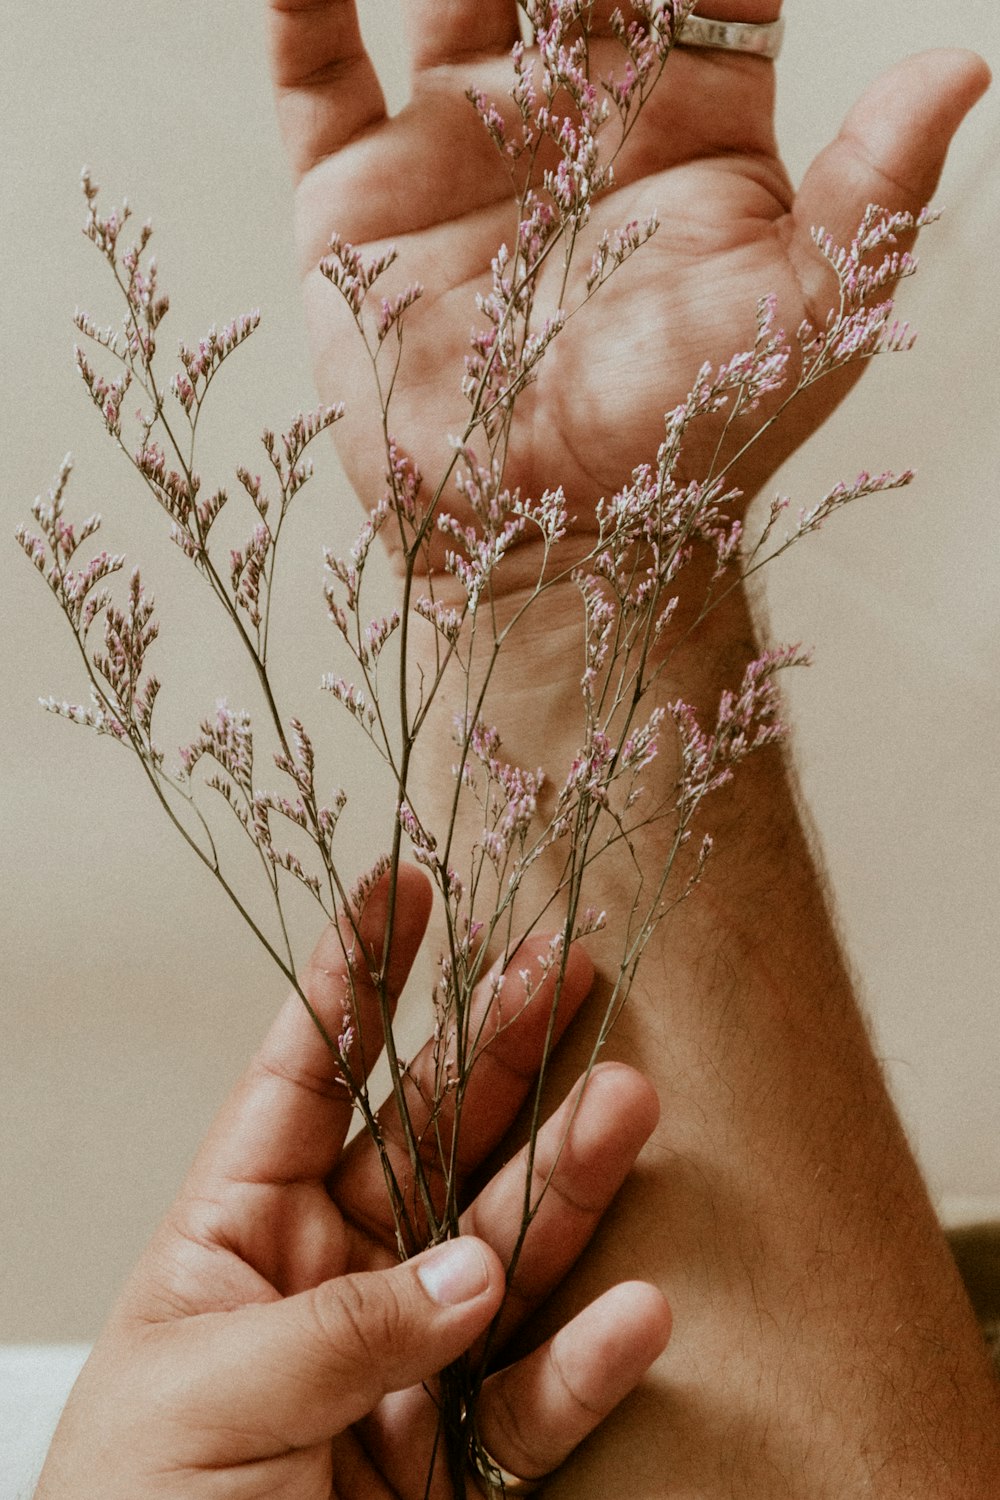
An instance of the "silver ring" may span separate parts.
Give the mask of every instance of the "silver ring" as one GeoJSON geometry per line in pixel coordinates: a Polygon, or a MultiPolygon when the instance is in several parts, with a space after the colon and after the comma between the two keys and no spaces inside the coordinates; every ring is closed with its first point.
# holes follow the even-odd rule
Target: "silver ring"
{"type": "Polygon", "coordinates": [[[746,23],[716,20],[689,14],[675,37],[675,45],[721,49],[745,53],[772,60],[778,58],[784,34],[784,16],[770,23],[746,23]]]}
{"type": "Polygon", "coordinates": [[[486,1487],[489,1500],[506,1500],[510,1497],[526,1496],[535,1493],[549,1476],[544,1476],[534,1479],[520,1478],[504,1468],[489,1452],[480,1446],[478,1455],[483,1467],[477,1467],[477,1476],[486,1487]]]}

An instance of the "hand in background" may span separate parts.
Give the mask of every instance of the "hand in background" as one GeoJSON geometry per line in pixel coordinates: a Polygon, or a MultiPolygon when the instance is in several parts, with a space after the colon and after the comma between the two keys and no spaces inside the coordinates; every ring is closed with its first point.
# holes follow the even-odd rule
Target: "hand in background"
{"type": "MultiPolygon", "coordinates": [[[[218,1117],[176,1202],[136,1270],[74,1389],[44,1469],[36,1500],[134,1500],[138,1497],[294,1500],[422,1500],[435,1424],[435,1407],[422,1385],[484,1333],[504,1296],[504,1268],[520,1224],[524,1162],[517,1158],[502,1168],[468,1206],[462,1238],[398,1264],[385,1180],[367,1135],[343,1145],[352,1111],[332,1058],[298,998],[293,995],[218,1117]]],[[[631,1282],[606,1293],[543,1346],[487,1381],[482,1404],[482,1439],[504,1467],[529,1477],[550,1471],[636,1383],[667,1341],[670,1315],[658,1291],[631,1282]]],[[[501,1343],[552,1292],[583,1248],[657,1119],[653,1089],[632,1069],[608,1064],[593,1073],[555,1169],[550,1191],[530,1231],[500,1327],[501,1343]]],[[[489,1016],[489,1044],[475,1065],[463,1116],[461,1172],[464,1179],[496,1148],[528,1091],[542,1050],[551,997],[546,984],[527,1006],[520,975],[510,975],[489,1016]]],[[[401,989],[429,917],[430,889],[419,871],[403,869],[388,973],[393,994],[401,989]]],[[[342,943],[331,929],[320,943],[302,980],[310,1001],[334,1036],[342,1031],[347,980],[342,943]]],[[[560,1031],[588,991],[592,970],[583,952],[572,950],[560,1010],[560,1031]]],[[[542,1131],[535,1170],[541,1177],[552,1167],[575,1100],[570,1099],[542,1131]]],[[[379,953],[388,900],[384,884],[370,896],[360,926],[367,951],[379,953]]],[[[405,1152],[389,1105],[382,1122],[402,1175],[405,1152]]],[[[412,1102],[432,1061],[429,1047],[411,1067],[412,1102]]],[[[372,1007],[367,1035],[377,1023],[374,994],[355,973],[358,1003],[372,1007]]],[[[520,970],[545,948],[538,944],[519,955],[520,970]]],[[[443,1471],[433,1495],[447,1493],[443,1471]]]]}
{"type": "MultiPolygon", "coordinates": [[[[601,232],[658,214],[660,231],[553,344],[518,409],[504,482],[534,495],[561,483],[574,507],[615,491],[637,463],[652,459],[663,433],[663,413],[683,400],[702,361],[721,362],[752,342],[757,298],[773,291],[782,325],[793,332],[805,316],[822,325],[834,285],[809,236],[815,224],[849,241],[868,203],[916,212],[933,193],[951,137],[988,82],[987,67],[970,52],[934,51],[911,58],[880,78],[851,110],[836,140],[816,158],[796,193],[778,154],[773,128],[774,70],[770,62],[730,52],[677,48],[617,164],[615,189],[598,200],[579,258],[584,267],[601,232]]],[[[459,386],[470,330],[477,322],[474,294],[488,285],[491,256],[514,233],[514,198],[498,153],[464,94],[470,85],[503,102],[510,82],[509,48],[518,35],[516,0],[407,0],[403,7],[411,40],[412,94],[407,107],[391,119],[360,35],[353,0],[271,0],[272,63],[281,123],[297,184],[297,234],[320,391],[330,401],[354,396],[337,434],[347,473],[367,504],[382,492],[384,460],[377,404],[366,396],[371,375],[340,300],[316,268],[334,231],[364,250],[396,244],[402,281],[421,281],[426,294],[408,315],[404,355],[393,398],[392,430],[432,481],[449,460],[446,436],[461,431],[468,410],[459,386]]],[[[813,388],[754,452],[737,477],[748,497],[831,412],[860,372],[856,365],[813,388]]],[[[781,0],[705,0],[698,13],[756,22],[775,18],[781,0]]],[[[591,43],[592,77],[622,70],[621,48],[606,34],[591,43]]],[[[599,0],[593,11],[599,27],[615,6],[599,0]]]]}

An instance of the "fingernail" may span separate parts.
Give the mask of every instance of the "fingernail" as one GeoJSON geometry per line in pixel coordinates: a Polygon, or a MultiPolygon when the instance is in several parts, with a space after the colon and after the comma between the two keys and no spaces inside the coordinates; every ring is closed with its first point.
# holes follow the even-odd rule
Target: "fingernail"
{"type": "Polygon", "coordinates": [[[453,1306],[476,1297],[486,1290],[489,1283],[489,1272],[482,1250],[474,1241],[461,1238],[441,1245],[427,1255],[418,1268],[418,1276],[429,1296],[440,1305],[453,1306]]]}

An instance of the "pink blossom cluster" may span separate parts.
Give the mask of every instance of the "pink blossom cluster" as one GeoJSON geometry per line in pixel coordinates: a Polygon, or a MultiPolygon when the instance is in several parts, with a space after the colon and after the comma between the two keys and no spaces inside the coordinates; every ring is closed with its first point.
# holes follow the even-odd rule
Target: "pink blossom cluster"
{"type": "Polygon", "coordinates": [[[893,294],[887,289],[916,272],[917,257],[897,247],[901,238],[910,237],[940,216],[928,208],[915,215],[907,212],[890,213],[873,203],[867,209],[849,246],[838,245],[822,226],[813,230],[813,241],[836,277],[839,298],[822,330],[804,322],[797,334],[805,359],[804,379],[809,383],[841,365],[877,354],[905,351],[912,347],[915,336],[907,323],[895,319],[893,294]]]}
{"type": "Polygon", "coordinates": [[[225,359],[256,330],[260,322],[259,309],[237,318],[220,330],[212,327],[194,348],[182,343],[178,349],[182,368],[171,380],[171,389],[189,416],[201,405],[209,384],[225,359]]]}
{"type": "Polygon", "coordinates": [[[677,729],[682,768],[678,783],[677,807],[681,825],[686,828],[705,796],[731,781],[735,767],[751,753],[782,738],[786,730],[779,717],[780,697],[775,679],[779,672],[790,667],[808,665],[810,655],[795,645],[765,652],[746,666],[739,690],[724,692],[720,700],[714,726],[709,733],[701,725],[693,705],[677,699],[668,709],[677,729]]]}

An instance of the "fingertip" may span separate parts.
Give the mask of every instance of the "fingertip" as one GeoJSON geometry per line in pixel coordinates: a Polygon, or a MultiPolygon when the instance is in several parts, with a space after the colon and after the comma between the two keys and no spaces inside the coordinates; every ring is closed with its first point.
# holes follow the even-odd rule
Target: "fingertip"
{"type": "Polygon", "coordinates": [[[668,1346],[673,1330],[673,1312],[669,1301],[661,1289],[651,1283],[640,1281],[630,1281],[613,1288],[611,1294],[620,1293],[622,1302],[630,1309],[633,1325],[644,1346],[648,1359],[647,1368],[661,1355],[668,1346]]]}
{"type": "Polygon", "coordinates": [[[876,79],[849,113],[841,136],[857,143],[876,171],[907,198],[924,200],[935,189],[949,145],[966,115],[986,92],[992,78],[989,67],[977,53],[963,49],[932,49],[906,58],[876,79]]]}
{"type": "Polygon", "coordinates": [[[498,1256],[484,1240],[472,1235],[460,1235],[424,1252],[410,1263],[422,1288],[432,1303],[439,1307],[454,1309],[484,1302],[483,1317],[487,1321],[502,1299],[505,1287],[505,1273],[498,1256]]]}
{"type": "Polygon", "coordinates": [[[631,1117],[644,1128],[647,1136],[651,1134],[659,1122],[661,1111],[660,1097],[654,1085],[646,1075],[631,1065],[615,1060],[608,1060],[598,1064],[594,1071],[614,1075],[619,1088],[627,1091],[631,1117]]]}
{"type": "Polygon", "coordinates": [[[399,863],[394,882],[390,870],[383,874],[366,895],[358,919],[358,929],[362,939],[374,957],[379,958],[389,922],[390,902],[393,908],[393,940],[386,973],[389,989],[394,994],[398,994],[404,984],[414,957],[424,937],[429,920],[433,901],[433,889],[425,872],[413,864],[399,863]]]}
{"type": "Polygon", "coordinates": [[[425,928],[429,917],[433,899],[433,890],[429,878],[421,868],[413,864],[399,862],[396,872],[394,893],[391,870],[381,874],[364,897],[358,917],[363,930],[369,929],[384,931],[391,899],[395,901],[397,925],[403,920],[410,926],[425,928]]]}
{"type": "Polygon", "coordinates": [[[397,884],[400,895],[405,894],[408,899],[421,906],[429,913],[433,898],[433,885],[426,871],[414,863],[400,862],[398,867],[397,884]]]}
{"type": "MultiPolygon", "coordinates": [[[[515,956],[507,962],[507,972],[517,972],[524,969],[536,969],[540,975],[549,965],[555,971],[559,966],[562,938],[558,932],[534,934],[524,939],[515,952],[515,956]]],[[[563,991],[583,998],[594,982],[595,966],[582,942],[572,942],[567,949],[563,966],[563,991]]]]}
{"type": "Polygon", "coordinates": [[[961,107],[968,108],[982,97],[992,81],[991,69],[983,57],[972,49],[935,47],[911,54],[884,71],[870,86],[863,98],[874,92],[897,92],[918,78],[924,85],[931,85],[935,93],[941,93],[961,107]]]}
{"type": "Polygon", "coordinates": [[[939,95],[939,106],[955,117],[955,128],[968,111],[974,107],[989,89],[992,81],[992,71],[984,58],[974,50],[963,48],[936,48],[916,54],[899,65],[904,69],[911,68],[920,82],[928,85],[939,95]]]}
{"type": "Polygon", "coordinates": [[[906,58],[875,79],[849,111],[834,141],[819,153],[806,174],[797,195],[793,213],[803,257],[799,275],[815,278],[816,268],[810,232],[820,224],[836,239],[849,242],[867,206],[874,202],[889,211],[919,212],[934,196],[951,142],[962,122],[990,85],[990,69],[977,53],[962,49],[931,49],[906,58]]]}
{"type": "MultiPolygon", "coordinates": [[[[578,1149],[589,1118],[593,1119],[598,1132],[588,1131],[588,1136],[593,1134],[595,1144],[609,1138],[608,1123],[615,1120],[626,1126],[628,1137],[637,1152],[653,1132],[659,1122],[661,1106],[656,1089],[645,1075],[630,1065],[619,1061],[609,1060],[596,1064],[586,1079],[581,1081],[579,1087],[591,1094],[585,1108],[578,1111],[573,1133],[574,1148],[578,1149]],[[595,1097],[595,1093],[601,1095],[600,1103],[595,1097]]],[[[621,1131],[617,1131],[614,1140],[615,1151],[622,1152],[621,1131]]]]}
{"type": "Polygon", "coordinates": [[[518,1050],[525,1046],[540,1028],[547,1033],[549,1018],[554,1006],[556,1010],[553,1040],[559,1039],[589,993],[594,981],[595,969],[592,961],[580,943],[571,944],[563,957],[558,934],[536,934],[522,941],[508,960],[497,959],[484,982],[485,993],[497,995],[496,986],[502,973],[504,983],[492,1016],[498,1039],[504,1036],[511,1021],[521,1019],[516,1036],[518,1050]]]}
{"type": "Polygon", "coordinates": [[[600,1296],[555,1335],[551,1352],[558,1368],[572,1369],[576,1398],[594,1413],[608,1413],[637,1387],[666,1348],[672,1331],[672,1315],[668,1301],[655,1285],[640,1281],[620,1282],[600,1296]]]}
{"type": "Polygon", "coordinates": [[[971,107],[980,100],[992,84],[992,71],[986,59],[972,49],[947,49],[945,56],[950,59],[957,73],[961,75],[971,107]]]}
{"type": "MultiPolygon", "coordinates": [[[[301,990],[326,1024],[350,1020],[356,1026],[360,1018],[349,1005],[345,1011],[345,994],[354,993],[354,1009],[361,995],[370,995],[371,985],[382,962],[391,899],[394,906],[392,945],[384,973],[387,992],[393,1004],[402,990],[429,922],[433,893],[424,872],[410,865],[399,865],[393,895],[391,875],[387,872],[371,883],[353,914],[341,914],[339,921],[327,923],[300,974],[301,990]]],[[[377,1054],[372,1054],[364,1066],[369,1067],[377,1054]]],[[[380,1034],[377,1027],[370,1034],[371,1039],[380,1034]]],[[[297,997],[292,997],[292,1011],[297,997]]]]}

